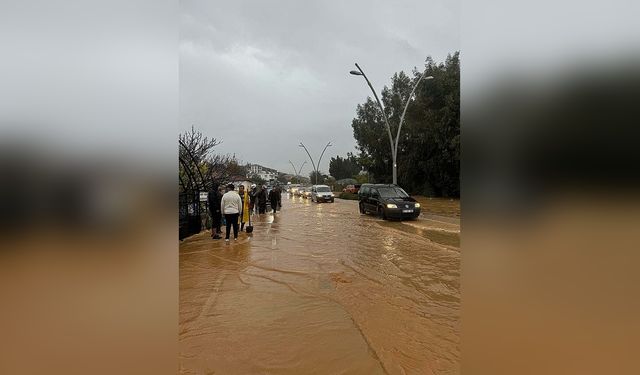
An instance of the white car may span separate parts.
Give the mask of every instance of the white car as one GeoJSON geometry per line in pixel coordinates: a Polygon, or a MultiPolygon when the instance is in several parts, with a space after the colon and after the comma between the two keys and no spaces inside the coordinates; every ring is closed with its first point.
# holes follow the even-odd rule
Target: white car
{"type": "Polygon", "coordinates": [[[311,200],[318,203],[323,202],[329,202],[333,203],[335,198],[334,195],[331,191],[330,187],[326,185],[314,185],[311,190],[311,200]]]}

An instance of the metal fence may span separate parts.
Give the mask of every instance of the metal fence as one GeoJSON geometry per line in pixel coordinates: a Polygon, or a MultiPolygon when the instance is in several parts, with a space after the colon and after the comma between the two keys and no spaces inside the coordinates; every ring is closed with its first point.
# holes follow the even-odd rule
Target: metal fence
{"type": "Polygon", "coordinates": [[[181,240],[193,234],[199,233],[206,225],[208,214],[207,202],[200,202],[200,192],[206,192],[212,187],[212,181],[201,173],[198,162],[183,143],[179,142],[180,151],[179,154],[179,239],[181,240]]]}

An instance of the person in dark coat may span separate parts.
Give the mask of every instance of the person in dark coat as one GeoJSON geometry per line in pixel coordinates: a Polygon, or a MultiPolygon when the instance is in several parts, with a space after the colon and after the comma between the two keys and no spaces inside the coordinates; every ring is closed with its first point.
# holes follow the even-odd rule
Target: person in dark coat
{"type": "Polygon", "coordinates": [[[274,216],[276,212],[280,201],[280,195],[277,187],[276,187],[269,192],[269,199],[274,216]]]}
{"type": "Polygon", "coordinates": [[[255,184],[251,184],[251,189],[249,193],[250,203],[250,213],[252,214],[254,211],[256,206],[257,192],[257,187],[255,184]]]}
{"type": "Polygon", "coordinates": [[[221,211],[221,196],[219,192],[219,184],[214,183],[213,187],[208,193],[207,199],[208,201],[209,212],[212,220],[211,233],[211,237],[214,239],[221,239],[220,232],[221,234],[221,220],[222,216],[221,211]]]}
{"type": "Polygon", "coordinates": [[[258,191],[257,196],[257,201],[260,215],[266,213],[267,195],[266,190],[266,186],[263,185],[261,189],[258,191]]]}
{"type": "Polygon", "coordinates": [[[277,188],[278,192],[278,209],[281,209],[282,205],[281,203],[282,191],[282,187],[278,186],[277,188]]]}

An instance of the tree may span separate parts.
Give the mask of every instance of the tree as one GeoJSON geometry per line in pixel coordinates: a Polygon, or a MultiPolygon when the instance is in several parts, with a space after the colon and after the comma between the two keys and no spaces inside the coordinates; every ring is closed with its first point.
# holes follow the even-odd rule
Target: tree
{"type": "Polygon", "coordinates": [[[240,165],[234,156],[213,154],[214,148],[222,142],[214,138],[208,138],[193,126],[190,130],[178,135],[179,157],[178,163],[179,197],[178,211],[179,215],[179,237],[183,238],[190,234],[199,232],[203,227],[207,227],[206,204],[202,204],[200,200],[200,192],[210,190],[215,184],[229,181],[231,177],[246,174],[246,169],[240,165]]]}
{"type": "Polygon", "coordinates": [[[278,174],[277,181],[281,184],[285,184],[290,181],[290,178],[288,178],[288,175],[282,172],[278,172],[278,174]]]}
{"type": "Polygon", "coordinates": [[[320,172],[313,171],[309,173],[309,178],[312,184],[324,184],[326,179],[329,177],[326,175],[324,175],[320,172]],[[316,181],[316,177],[317,175],[317,179],[316,181]]]}
{"type": "Polygon", "coordinates": [[[262,186],[267,184],[267,181],[255,174],[251,174],[249,177],[250,180],[254,183],[259,186],[262,186]]]}
{"type": "Polygon", "coordinates": [[[332,186],[334,186],[335,185],[337,180],[332,176],[326,176],[324,183],[327,185],[332,186]]]}
{"type": "MultiPolygon", "coordinates": [[[[389,119],[392,134],[395,138],[400,118],[407,100],[411,100],[404,121],[398,145],[398,183],[411,192],[434,196],[460,196],[460,132],[459,109],[459,51],[447,57],[444,63],[437,64],[428,56],[423,70],[414,69],[411,77],[403,72],[394,74],[391,81],[391,86],[383,89],[381,98],[389,119]],[[433,80],[421,82],[413,97],[408,98],[413,86],[426,69],[426,74],[433,76],[433,80]]],[[[392,178],[392,159],[388,135],[382,112],[371,98],[356,107],[356,116],[351,123],[359,152],[358,163],[379,182],[390,183],[392,178]]]]}
{"type": "Polygon", "coordinates": [[[179,134],[179,178],[181,189],[198,190],[208,190],[216,183],[221,184],[229,181],[233,178],[239,176],[246,176],[247,172],[247,168],[240,163],[234,155],[213,154],[214,148],[223,142],[215,138],[209,138],[203,135],[202,131],[196,130],[193,125],[190,130],[183,133],[179,134]]]}
{"type": "Polygon", "coordinates": [[[211,176],[212,181],[219,183],[225,183],[230,181],[235,178],[246,178],[247,174],[247,168],[238,161],[235,156],[227,154],[225,155],[212,155],[205,163],[207,173],[211,176]]]}
{"type": "Polygon", "coordinates": [[[223,142],[213,138],[209,138],[205,136],[193,126],[190,130],[180,134],[178,138],[179,144],[179,180],[181,190],[199,190],[207,188],[211,184],[210,177],[207,172],[206,162],[214,148],[223,142]]]}
{"type": "Polygon", "coordinates": [[[329,169],[330,175],[334,177],[338,180],[348,178],[352,178],[360,172],[361,167],[356,156],[351,153],[347,153],[347,157],[343,158],[339,156],[331,158],[329,165],[329,169]]]}
{"type": "Polygon", "coordinates": [[[370,180],[368,174],[361,174],[354,176],[354,177],[359,184],[367,183],[371,181],[370,180]]]}

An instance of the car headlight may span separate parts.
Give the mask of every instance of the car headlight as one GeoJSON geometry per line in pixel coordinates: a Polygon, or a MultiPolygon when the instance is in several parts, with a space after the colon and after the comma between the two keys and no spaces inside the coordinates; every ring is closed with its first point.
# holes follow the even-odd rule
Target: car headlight
{"type": "Polygon", "coordinates": [[[332,197],[334,197],[334,194],[332,193],[329,195],[332,197]]]}
{"type": "Polygon", "coordinates": [[[389,208],[397,208],[397,205],[395,204],[387,204],[386,207],[389,208]]]}
{"type": "Polygon", "coordinates": [[[420,208],[421,207],[420,203],[415,203],[415,208],[420,208]]]}

